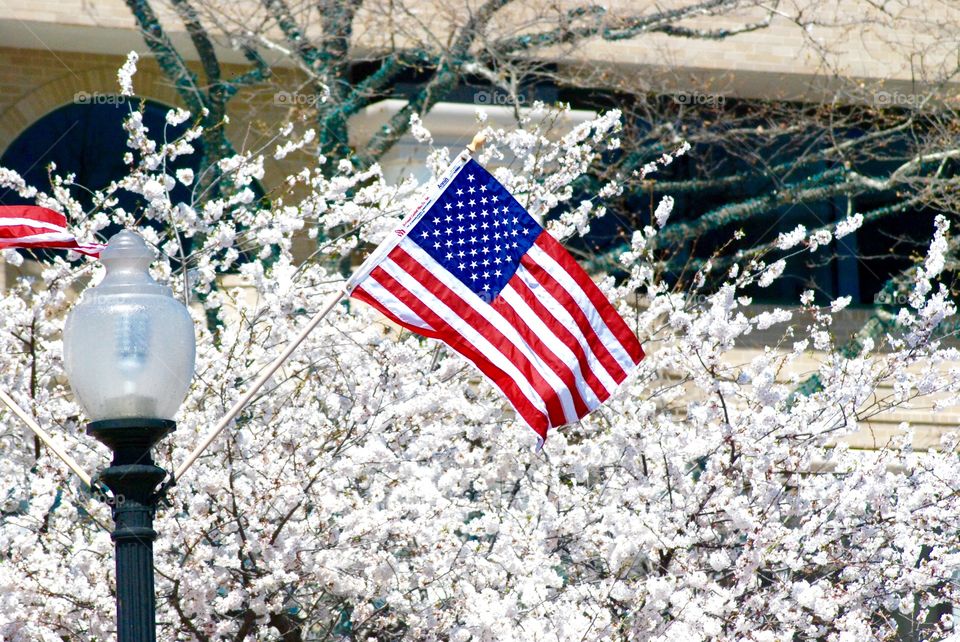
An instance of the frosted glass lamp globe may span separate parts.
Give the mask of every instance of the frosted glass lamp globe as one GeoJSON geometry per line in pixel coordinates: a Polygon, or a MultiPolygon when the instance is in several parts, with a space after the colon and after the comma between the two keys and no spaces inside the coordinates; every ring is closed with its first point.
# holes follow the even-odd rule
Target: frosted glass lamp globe
{"type": "Polygon", "coordinates": [[[99,286],[87,289],[68,317],[63,336],[65,370],[74,393],[91,421],[126,418],[172,419],[184,399],[194,372],[195,340],[193,323],[185,306],[173,297],[170,289],[157,283],[147,272],[155,254],[139,235],[123,230],[110,239],[100,258],[108,271],[99,286]]]}

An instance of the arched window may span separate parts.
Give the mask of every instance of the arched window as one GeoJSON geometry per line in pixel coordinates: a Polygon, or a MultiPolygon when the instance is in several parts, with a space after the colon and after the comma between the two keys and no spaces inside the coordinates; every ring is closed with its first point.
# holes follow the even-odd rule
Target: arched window
{"type": "MultiPolygon", "coordinates": [[[[141,99],[117,96],[77,94],[88,98],[84,101],[65,105],[43,116],[19,135],[0,157],[0,166],[15,170],[32,186],[48,192],[51,188],[47,167],[53,161],[58,175],[75,174],[75,183],[91,190],[101,189],[126,175],[128,169],[123,161],[124,154],[130,150],[126,145],[127,137],[122,125],[132,106],[129,101],[141,99]]],[[[155,139],[162,140],[166,130],[166,140],[175,140],[190,126],[188,122],[172,128],[165,120],[169,106],[147,100],[144,109],[144,123],[155,139]]],[[[198,169],[202,153],[201,142],[197,140],[192,143],[196,149],[194,153],[177,159],[168,173],[184,168],[198,169]]],[[[142,196],[121,190],[116,193],[119,207],[134,213],[143,208],[142,196]]],[[[30,203],[12,190],[0,188],[0,204],[9,205],[30,203]]],[[[170,196],[173,202],[190,200],[190,189],[178,183],[170,196]]],[[[85,190],[75,189],[70,192],[89,210],[92,206],[90,196],[85,190]]]]}

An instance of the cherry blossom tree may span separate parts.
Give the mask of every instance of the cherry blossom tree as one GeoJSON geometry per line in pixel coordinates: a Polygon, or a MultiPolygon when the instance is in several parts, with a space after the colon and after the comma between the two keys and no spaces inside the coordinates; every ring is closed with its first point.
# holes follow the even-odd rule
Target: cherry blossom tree
{"type": "MultiPolygon", "coordinates": [[[[157,525],[156,563],[161,640],[726,640],[956,640],[949,605],[957,601],[958,438],[952,433],[929,453],[911,450],[909,432],[868,452],[845,447],[842,439],[879,413],[911,403],[945,408],[957,402],[960,355],[941,336],[956,309],[942,281],[952,253],[949,219],[938,217],[928,253],[898,286],[909,296],[886,332],[851,351],[838,347],[830,325],[847,300],[818,307],[806,292],[795,309],[755,313],[744,291],[775,283],[783,265],[757,256],[722,267],[700,266],[690,291],[676,292],[662,280],[656,252],[670,223],[671,201],[664,198],[651,225],[638,229],[617,259],[622,279],[596,275],[648,349],[648,357],[610,402],[586,419],[552,433],[542,453],[499,396],[460,358],[434,343],[387,326],[371,309],[345,304],[309,338],[259,397],[168,492],[157,525]],[[779,327],[782,339],[744,362],[734,351],[745,336],[779,327]],[[817,388],[798,394],[804,358],[816,361],[817,388]]],[[[99,213],[84,217],[70,176],[56,176],[49,194],[39,191],[8,170],[0,170],[0,184],[70,216],[83,239],[114,223],[138,230],[160,251],[153,273],[192,306],[198,341],[196,376],[173,435],[160,444],[158,462],[172,469],[344,277],[329,266],[360,243],[378,243],[430,185],[386,182],[376,164],[361,169],[342,159],[331,173],[308,167],[287,178],[307,195],[255,203],[248,185],[262,173],[265,156],[287,154],[310,141],[283,128],[269,146],[218,160],[219,176],[237,186],[228,197],[195,190],[191,202],[170,202],[173,184],[202,185],[200,176],[168,174],[166,166],[204,136],[198,123],[175,141],[145,129],[135,109],[127,119],[129,173],[94,196],[99,213]],[[313,259],[295,264],[290,253],[291,234],[307,225],[324,233],[313,259]],[[143,195],[145,212],[124,212],[112,200],[121,189],[143,195]],[[212,287],[229,272],[243,279],[244,288],[212,287]]],[[[112,640],[114,609],[110,507],[35,444],[13,416],[0,414],[0,637],[12,641],[112,640]]],[[[88,471],[103,467],[106,454],[82,433],[85,420],[62,375],[61,328],[77,291],[103,276],[97,262],[58,257],[46,262],[37,278],[23,278],[0,299],[0,384],[64,442],[88,471]]],[[[569,186],[619,140],[621,115],[614,110],[564,133],[555,131],[549,108],[537,104],[516,130],[483,129],[489,140],[480,158],[534,215],[563,210],[547,227],[561,239],[583,235],[623,187],[611,179],[584,205],[569,186]]],[[[821,252],[816,236],[802,232],[779,240],[781,252],[821,252]]],[[[651,176],[687,148],[678,139],[668,155],[639,169],[651,176]]],[[[427,162],[435,174],[445,168],[452,151],[437,147],[427,162]]],[[[197,114],[173,110],[170,122],[196,122],[197,114]]],[[[853,216],[831,231],[839,236],[861,223],[853,216]]]]}

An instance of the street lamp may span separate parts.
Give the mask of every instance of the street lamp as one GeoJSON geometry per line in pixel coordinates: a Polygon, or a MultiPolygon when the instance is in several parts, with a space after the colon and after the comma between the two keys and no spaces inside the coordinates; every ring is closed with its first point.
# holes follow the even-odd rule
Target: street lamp
{"type": "Polygon", "coordinates": [[[108,271],[100,284],[87,290],[69,315],[64,330],[64,366],[73,391],[91,420],[87,431],[113,451],[112,463],[98,477],[112,491],[116,569],[117,625],[119,642],[152,642],[156,640],[153,558],[153,519],[157,506],[157,488],[167,473],[153,463],[151,448],[176,427],[172,419],[186,395],[194,370],[195,342],[193,323],[184,305],[172,297],[171,289],[156,283],[147,270],[155,255],[140,236],[127,230],[113,236],[99,257],[108,271]]]}

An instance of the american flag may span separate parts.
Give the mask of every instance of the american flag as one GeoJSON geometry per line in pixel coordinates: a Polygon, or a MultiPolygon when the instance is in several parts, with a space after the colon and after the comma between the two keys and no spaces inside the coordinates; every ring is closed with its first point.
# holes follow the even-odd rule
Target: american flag
{"type": "Polygon", "coordinates": [[[439,339],[469,360],[506,396],[519,416],[545,441],[548,429],[575,422],[602,404],[636,367],[645,354],[635,335],[588,275],[495,178],[464,152],[456,159],[433,193],[426,197],[390,239],[379,246],[348,282],[347,292],[370,305],[396,323],[423,336],[439,339]]]}
{"type": "Polygon", "coordinates": [[[74,235],[68,231],[66,217],[62,214],[50,209],[38,206],[19,205],[17,206],[0,206],[0,249],[16,248],[25,249],[69,249],[87,255],[97,257],[104,246],[100,244],[78,242],[74,235]]]}

